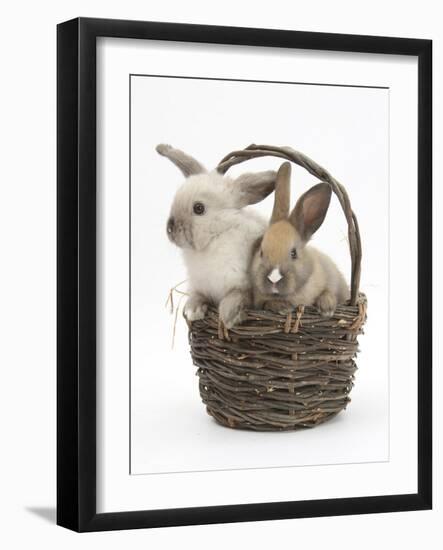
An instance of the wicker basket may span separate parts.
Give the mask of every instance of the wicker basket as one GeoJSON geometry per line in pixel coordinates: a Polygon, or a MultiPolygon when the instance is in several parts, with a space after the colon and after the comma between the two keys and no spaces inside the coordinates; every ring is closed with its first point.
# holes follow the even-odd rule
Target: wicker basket
{"type": "Polygon", "coordinates": [[[322,318],[315,307],[301,307],[286,317],[267,311],[250,310],[244,323],[228,331],[220,324],[216,309],[210,309],[205,319],[189,323],[189,340],[193,362],[198,368],[200,394],[209,414],[219,423],[228,427],[264,431],[279,431],[313,427],[333,417],[346,407],[350,400],[349,395],[354,383],[355,359],[358,349],[357,335],[361,334],[366,317],[367,298],[358,291],[360,278],[361,246],[358,224],[345,189],[329,173],[303,154],[288,147],[276,147],[260,145],[252,145],[243,150],[233,152],[222,159],[217,169],[224,174],[231,166],[250,159],[263,156],[276,156],[300,165],[317,178],[329,184],[339,200],[347,221],[352,268],[351,273],[351,297],[348,304],[340,305],[332,318],[322,318]]]}

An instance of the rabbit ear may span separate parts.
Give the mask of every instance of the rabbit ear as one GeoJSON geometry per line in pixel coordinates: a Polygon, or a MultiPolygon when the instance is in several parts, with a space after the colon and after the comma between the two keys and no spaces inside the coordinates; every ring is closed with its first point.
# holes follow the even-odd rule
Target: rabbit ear
{"type": "Polygon", "coordinates": [[[185,177],[197,174],[206,173],[206,169],[195,159],[182,151],[174,148],[170,145],[164,144],[158,144],[155,150],[161,155],[170,159],[181,171],[185,177]]]}
{"type": "Polygon", "coordinates": [[[236,195],[236,207],[242,207],[257,203],[265,198],[274,191],[276,180],[276,171],[263,171],[265,172],[247,173],[241,175],[233,182],[232,186],[236,195]]]}
{"type": "Polygon", "coordinates": [[[289,220],[294,226],[303,240],[307,241],[316,232],[323,222],[325,218],[330,202],[331,196],[331,187],[326,183],[320,183],[311,188],[300,197],[296,205],[290,215],[289,220]]]}
{"type": "Polygon", "coordinates": [[[282,220],[287,220],[289,213],[290,191],[290,186],[291,166],[289,162],[285,162],[280,167],[277,174],[276,181],[274,199],[274,205],[270,223],[272,224],[282,220]]]}

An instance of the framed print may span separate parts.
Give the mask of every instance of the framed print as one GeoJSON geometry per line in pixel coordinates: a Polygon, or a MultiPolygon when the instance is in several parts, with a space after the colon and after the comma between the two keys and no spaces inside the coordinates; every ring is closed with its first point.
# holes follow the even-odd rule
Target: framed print
{"type": "Polygon", "coordinates": [[[429,509],[432,505],[432,259],[432,124],[432,42],[425,40],[80,18],[58,25],[58,376],[57,391],[58,421],[58,524],[77,531],[89,531],[429,509]]]}

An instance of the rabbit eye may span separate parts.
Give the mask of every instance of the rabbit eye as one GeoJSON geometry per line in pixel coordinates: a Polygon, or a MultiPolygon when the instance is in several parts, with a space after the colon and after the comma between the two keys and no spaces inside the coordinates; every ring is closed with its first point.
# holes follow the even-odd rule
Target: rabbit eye
{"type": "Polygon", "coordinates": [[[200,202],[196,202],[193,206],[193,210],[196,215],[203,215],[205,212],[205,208],[204,204],[200,202]]]}
{"type": "Polygon", "coordinates": [[[296,259],[297,257],[297,252],[295,248],[293,248],[290,253],[292,259],[296,259]]]}

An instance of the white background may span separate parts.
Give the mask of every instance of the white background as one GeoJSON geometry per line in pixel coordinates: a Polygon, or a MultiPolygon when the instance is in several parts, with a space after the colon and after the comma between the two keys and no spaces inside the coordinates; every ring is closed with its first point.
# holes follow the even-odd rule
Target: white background
{"type": "MultiPolygon", "coordinates": [[[[125,544],[135,548],[189,546],[206,549],[209,539],[214,549],[250,541],[259,549],[288,539],[298,544],[342,548],[344,536],[361,548],[392,544],[410,548],[425,544],[434,549],[441,531],[441,477],[435,474],[435,511],[371,516],[315,519],[222,526],[213,526],[85,535],[79,536],[54,527],[55,483],[55,58],[55,23],[79,15],[282,28],[303,30],[433,38],[435,63],[435,151],[442,149],[441,116],[443,39],[437,2],[422,1],[419,11],[415,3],[375,1],[356,10],[351,1],[315,2],[296,8],[293,3],[274,2],[272,11],[255,3],[254,8],[237,2],[225,2],[221,5],[190,1],[185,4],[175,1],[159,6],[136,2],[86,2],[80,1],[61,4],[47,2],[18,4],[2,13],[9,23],[1,33],[4,82],[1,91],[2,119],[2,194],[0,219],[3,266],[2,273],[2,328],[1,364],[3,377],[0,404],[3,441],[0,461],[2,541],[9,548],[19,548],[30,544],[52,548],[96,547],[99,543],[118,548],[125,544]]],[[[435,346],[435,375],[436,395],[441,391],[439,342],[435,346]]],[[[436,463],[441,459],[441,437],[435,429],[436,463]]],[[[434,179],[440,182],[443,174],[441,161],[436,157],[434,179]]],[[[441,189],[435,186],[435,212],[441,207],[441,189]]],[[[435,294],[436,318],[441,307],[441,293],[435,294]]],[[[435,403],[436,424],[440,426],[441,406],[435,403]]],[[[441,234],[441,222],[436,219],[437,235],[441,234]]],[[[437,277],[442,272],[437,263],[437,277]]],[[[434,331],[439,334],[439,322],[434,331]]]]}
{"type": "MultiPolygon", "coordinates": [[[[414,324],[390,323],[390,396],[391,402],[390,462],[359,462],[342,466],[334,464],[352,446],[356,422],[364,429],[380,431],[380,439],[387,437],[377,415],[383,415],[382,380],[377,380],[377,370],[387,376],[382,362],[373,368],[374,358],[364,370],[368,377],[363,387],[370,402],[365,401],[365,393],[358,401],[365,414],[353,416],[346,429],[333,423],[305,435],[305,449],[296,456],[301,443],[284,447],[285,433],[267,438],[267,455],[259,461],[246,453],[238,431],[200,445],[201,453],[218,452],[219,468],[242,466],[248,468],[185,473],[177,472],[159,475],[128,476],[127,450],[129,443],[128,325],[129,255],[128,152],[128,74],[148,72],[281,80],[285,78],[313,83],[320,74],[324,81],[337,84],[386,85],[390,86],[390,196],[402,198],[391,203],[389,222],[391,237],[391,272],[390,305],[397,319],[415,318],[416,269],[404,269],[406,256],[410,267],[415,265],[416,235],[414,230],[416,211],[416,149],[417,69],[415,61],[405,57],[330,53],[208,46],[178,46],[173,43],[103,39],[98,42],[98,171],[98,240],[101,253],[98,276],[101,282],[98,303],[99,334],[98,389],[98,470],[97,507],[99,511],[111,511],[210,505],[367,495],[412,493],[416,491],[416,370],[413,359],[416,355],[414,324]],[[326,454],[330,464],[295,468],[282,463],[278,448],[298,463],[323,462],[326,454]],[[335,453],[321,450],[327,435],[340,449],[335,453]],[[268,464],[279,459],[279,468],[249,468],[268,464]],[[233,464],[232,451],[240,455],[233,464]]],[[[362,207],[377,202],[366,197],[383,189],[371,179],[385,176],[386,147],[363,143],[379,156],[376,161],[361,152],[359,144],[347,145],[347,134],[356,134],[354,118],[342,112],[343,125],[335,121],[327,126],[347,129],[329,162],[350,180],[370,245],[366,260],[365,275],[373,283],[386,283],[385,272],[373,270],[383,246],[368,234],[382,232],[386,221],[379,206],[374,224],[374,208],[362,207]],[[343,148],[358,158],[353,174],[348,174],[348,162],[341,161],[343,148]]],[[[153,363],[139,343],[145,344],[152,325],[145,320],[153,301],[145,299],[146,279],[154,278],[143,259],[151,237],[138,229],[135,233],[136,249],[145,269],[137,270],[137,298],[134,303],[142,321],[137,323],[137,367],[144,375],[135,379],[139,407],[145,410],[150,391],[164,380],[153,384],[142,370],[153,363]]],[[[134,141],[137,161],[134,165],[138,187],[146,192],[151,166],[146,148],[153,137],[135,116],[140,134],[134,141]]],[[[188,454],[190,436],[178,438],[161,418],[154,427],[163,433],[172,453],[188,454]]],[[[334,145],[310,138],[315,130],[305,122],[305,135],[299,131],[298,136],[308,152],[317,151],[316,157],[331,155],[334,145]]],[[[383,304],[372,300],[384,286],[370,285],[372,305],[376,312],[375,322],[383,322],[383,304]]],[[[333,222],[334,230],[324,244],[339,258],[344,252],[332,235],[341,229],[333,222]]],[[[152,194],[157,206],[156,219],[166,198],[154,188],[163,175],[154,173],[152,194]]],[[[144,416],[137,434],[149,454],[149,429],[144,416]]],[[[351,114],[365,122],[360,110],[368,108],[366,101],[357,108],[350,96],[348,101],[351,114]]],[[[170,372],[177,392],[190,384],[184,372],[181,378],[170,372]]],[[[259,433],[250,443],[263,455],[264,437],[259,433]]],[[[143,201],[136,200],[137,226],[145,215],[143,201]]],[[[172,368],[166,360],[165,347],[160,345],[158,351],[165,370],[172,368]]],[[[250,130],[269,137],[271,123],[250,130]]],[[[383,140],[379,132],[367,125],[373,141],[383,140]]],[[[163,456],[156,451],[157,467],[164,467],[163,456]]],[[[151,248],[165,237],[162,230],[153,241],[151,248]]],[[[167,129],[171,126],[163,121],[151,127],[167,129]]],[[[369,344],[378,331],[370,328],[369,344]]],[[[324,119],[334,120],[334,115],[324,111],[324,119]]],[[[200,433],[215,433],[207,425],[200,433]]],[[[190,396],[193,409],[197,410],[197,400],[190,396]]],[[[182,429],[193,435],[189,426],[184,422],[182,429]]],[[[230,140],[224,133],[216,140],[230,140]]],[[[153,267],[166,259],[157,257],[153,267]]],[[[158,407],[150,414],[159,417],[158,407]]],[[[361,438],[356,438],[356,446],[361,445],[361,438]]],[[[161,249],[155,245],[153,256],[161,249]]],[[[198,457],[201,465],[206,457],[198,457]]],[[[367,103],[374,110],[373,100],[367,103]]]]}
{"type": "MultiPolygon", "coordinates": [[[[131,147],[132,308],[131,377],[132,434],[131,470],[133,474],[385,461],[389,459],[388,325],[389,161],[389,89],[223,81],[132,76],[131,85],[131,147]],[[360,338],[357,379],[347,411],[317,429],[284,434],[237,431],[220,427],[207,414],[198,394],[198,382],[189,352],[186,322],[178,315],[174,350],[171,346],[174,319],[165,307],[165,300],[170,289],[186,277],[180,251],[167,240],[165,226],[173,196],[183,177],[176,167],[155,152],[155,144],[165,141],[185,149],[211,168],[228,152],[251,143],[289,144],[307,154],[329,170],[346,186],[359,222],[364,248],[361,288],[367,294],[370,309],[364,337],[360,338]]],[[[335,259],[349,282],[350,263],[346,221],[335,196],[325,221],[312,242],[335,259]]],[[[303,169],[293,165],[291,206],[316,180],[303,169]]],[[[235,167],[229,172],[233,177],[245,171],[278,168],[280,159],[265,158],[235,167]]],[[[272,195],[254,208],[269,219],[274,199],[272,195]]]]}

